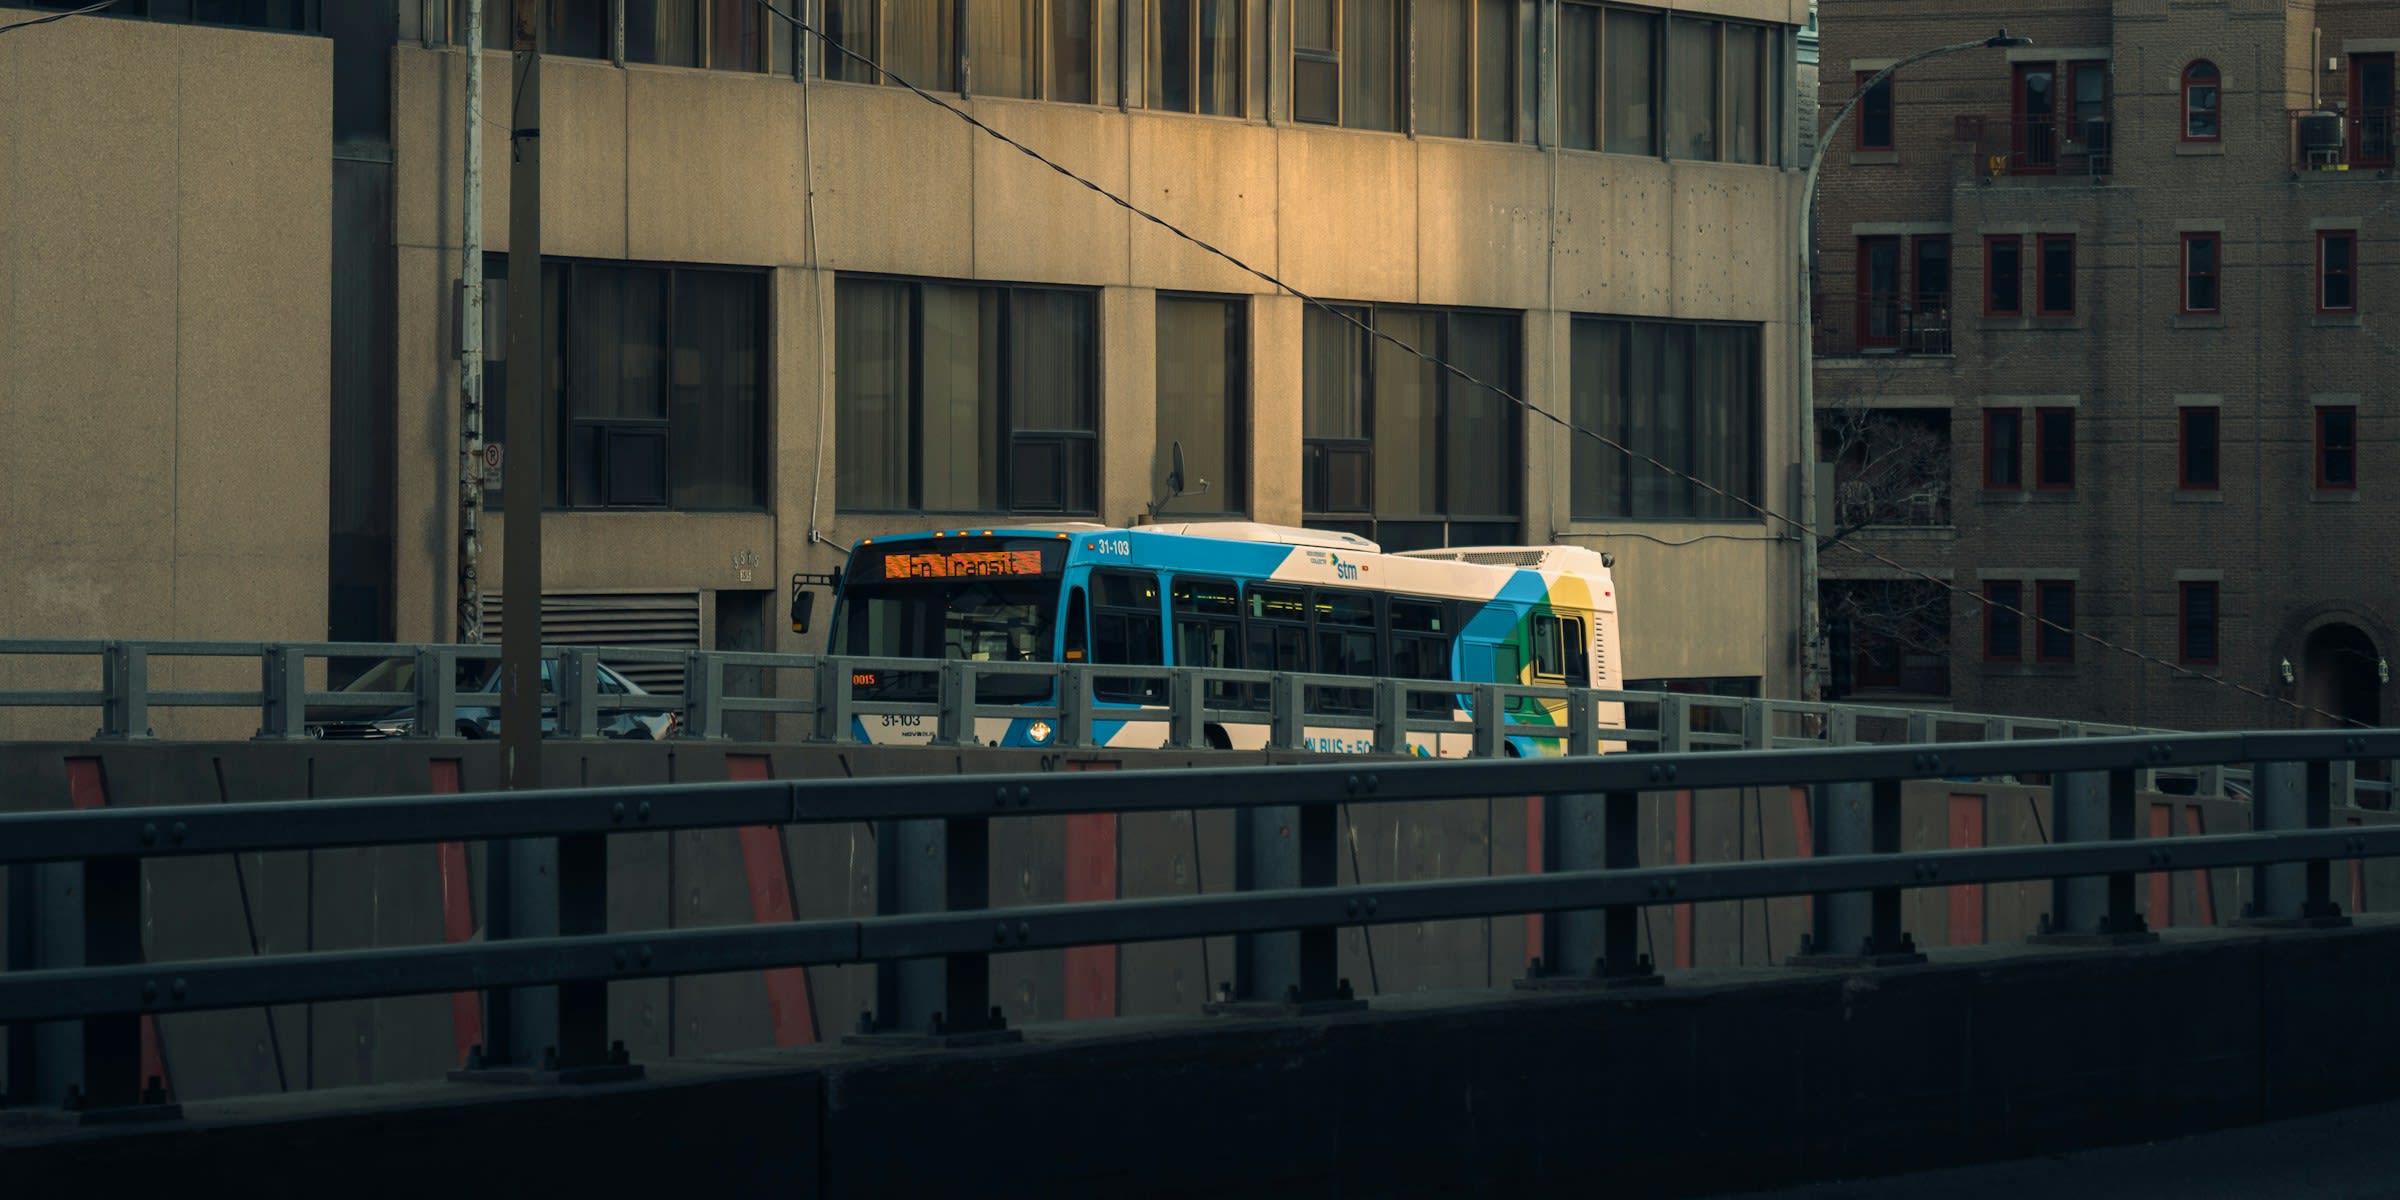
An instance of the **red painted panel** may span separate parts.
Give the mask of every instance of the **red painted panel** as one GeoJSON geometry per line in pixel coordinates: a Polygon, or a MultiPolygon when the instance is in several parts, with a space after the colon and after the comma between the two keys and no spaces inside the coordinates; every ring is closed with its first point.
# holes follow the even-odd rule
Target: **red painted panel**
{"type": "MultiPolygon", "coordinates": [[[[2364,877],[2363,860],[2353,858],[2349,863],[2350,885],[2350,912],[2354,914],[2364,912],[2364,877]]],[[[2362,824],[2362,818],[2353,817],[2347,819],[2347,825],[2355,827],[2362,824]]]]}
{"type": "MultiPolygon", "coordinates": [[[[471,940],[475,929],[468,858],[463,842],[444,842],[437,846],[445,942],[456,945],[471,940]]],[[[452,993],[455,1060],[463,1065],[471,1048],[483,1041],[481,1004],[478,992],[463,991],[452,993]]],[[[437,759],[430,762],[431,791],[438,794],[455,794],[461,790],[461,761],[456,759],[437,759]]]]}
{"type": "MultiPolygon", "coordinates": [[[[2213,903],[2213,876],[2208,870],[2201,870],[2195,874],[2195,895],[2201,924],[2212,927],[2216,922],[2213,903]]],[[[2199,806],[2195,805],[2186,809],[2186,832],[2192,836],[2204,835],[2204,820],[2199,806]]]]}
{"type": "MultiPolygon", "coordinates": [[[[750,826],[738,830],[754,923],[792,922],[794,915],[780,826],[750,826]]],[[[817,1027],[805,968],[792,967],[764,970],[773,1031],[778,1047],[812,1044],[817,1041],[817,1027]]],[[[764,755],[727,754],[728,777],[735,781],[765,781],[771,778],[770,760],[764,755]]]]}
{"type": "MultiPolygon", "coordinates": [[[[2153,929],[2171,928],[2173,912],[2172,891],[2173,872],[2149,872],[2149,926],[2153,929]]],[[[2174,806],[2170,803],[2155,803],[2150,806],[2149,823],[2149,836],[2156,838],[2167,838],[2172,836],[2173,825],[2172,818],[2174,806]]]]}
{"type": "MultiPolygon", "coordinates": [[[[95,757],[71,757],[65,760],[72,807],[79,810],[103,809],[108,806],[107,790],[101,760],[95,757]]],[[[140,1084],[145,1087],[152,1078],[160,1079],[171,1094],[172,1088],[164,1063],[161,1039],[155,1017],[144,1015],[140,1024],[141,1049],[140,1084]]]]}
{"type": "MultiPolygon", "coordinates": [[[[1677,790],[1674,795],[1674,859],[1676,865],[1689,865],[1693,860],[1693,799],[1690,790],[1677,790]]],[[[1696,954],[1693,906],[1687,902],[1674,906],[1675,946],[1675,967],[1687,970],[1695,964],[1696,954]]]]}
{"type": "MultiPolygon", "coordinates": [[[[1545,826],[1542,799],[1538,797],[1526,797],[1526,874],[1533,875],[1543,874],[1545,826]]],[[[1544,930],[1542,913],[1533,913],[1526,916],[1526,942],[1525,953],[1528,967],[1541,956],[1544,930]]]]}
{"type": "MultiPolygon", "coordinates": [[[[1118,899],[1118,817],[1114,814],[1084,814],[1066,817],[1064,890],[1067,903],[1118,899]]],[[[1073,947],[1064,951],[1064,1015],[1070,1019],[1117,1016],[1119,953],[1115,945],[1073,947]]],[[[1067,760],[1061,764],[1066,770],[1117,770],[1120,764],[1112,760],[1067,760]]]]}
{"type": "MultiPolygon", "coordinates": [[[[1948,944],[1953,945],[1980,945],[1986,940],[1985,885],[1971,884],[1947,888],[1949,907],[1948,944]]],[[[1949,834],[1948,844],[1951,849],[1976,849],[1986,845],[1986,797],[1973,794],[1953,794],[1948,799],[1949,834]]]]}

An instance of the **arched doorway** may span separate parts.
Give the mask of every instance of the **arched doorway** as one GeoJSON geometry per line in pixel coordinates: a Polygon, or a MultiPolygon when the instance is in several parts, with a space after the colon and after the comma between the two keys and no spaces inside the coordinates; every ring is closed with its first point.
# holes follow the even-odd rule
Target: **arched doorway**
{"type": "Polygon", "coordinates": [[[2354,722],[2371,727],[2381,727],[2382,656],[2366,633],[2350,624],[2332,623],[2313,630],[2305,641],[2299,673],[2297,699],[2311,710],[2302,717],[2306,727],[2342,726],[2354,722]]]}

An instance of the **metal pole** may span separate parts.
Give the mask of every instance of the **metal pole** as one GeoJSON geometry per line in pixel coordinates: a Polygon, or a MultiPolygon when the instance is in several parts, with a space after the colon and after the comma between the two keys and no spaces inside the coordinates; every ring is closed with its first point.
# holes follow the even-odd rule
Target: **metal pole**
{"type": "Polygon", "coordinates": [[[481,643],[480,522],[484,488],[481,461],[484,448],[483,405],[484,308],[482,214],[483,0],[466,0],[465,95],[460,324],[460,427],[458,583],[457,640],[463,643],[481,643]]]}

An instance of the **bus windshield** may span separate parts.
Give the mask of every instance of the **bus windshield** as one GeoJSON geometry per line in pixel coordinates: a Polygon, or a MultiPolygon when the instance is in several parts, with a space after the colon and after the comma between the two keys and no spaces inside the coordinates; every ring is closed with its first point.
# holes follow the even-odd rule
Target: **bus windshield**
{"type": "MultiPolygon", "coordinates": [[[[1051,662],[1058,589],[1057,580],[964,578],[920,580],[851,588],[847,593],[840,627],[833,639],[841,654],[860,657],[959,660],[986,662],[1051,662]]],[[[932,672],[884,671],[871,687],[861,678],[857,698],[892,701],[931,700],[939,689],[932,672]]],[[[1007,678],[988,676],[979,681],[978,699],[999,703],[1028,702],[1045,698],[1051,685],[1047,677],[1007,678]]]]}

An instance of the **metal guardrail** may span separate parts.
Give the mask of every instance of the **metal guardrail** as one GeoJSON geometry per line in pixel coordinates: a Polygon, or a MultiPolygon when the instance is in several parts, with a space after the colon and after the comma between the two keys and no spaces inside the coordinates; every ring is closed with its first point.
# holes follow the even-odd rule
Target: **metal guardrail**
{"type": "Polygon", "coordinates": [[[2329,898],[2330,860],[2400,855],[2400,826],[2332,827],[2334,780],[2360,762],[2400,757],[2400,731],[2242,733],[1597,756],[1597,728],[1577,725],[1568,757],[1441,761],[1387,760],[1206,770],[810,780],[0,815],[0,865],[11,869],[11,941],[42,924],[76,931],[83,965],[0,972],[0,1024],[10,1025],[12,1074],[71,1080],[65,1105],[98,1117],[172,1115],[161,1096],[145,1107],[138,1080],[142,1017],[265,1005],[486,989],[497,1012],[480,1066],[512,1080],[617,1077],[637,1069],[606,1045],[607,982],[790,966],[877,965],[877,1005],[862,1034],[947,1044],[1012,1037],[988,999],[992,953],[1207,936],[1237,936],[1237,974],[1218,1011],[1301,1013],[1356,1006],[1336,972],[1341,927],[1548,912],[1533,986],[1620,986],[1659,982],[1637,939],[1645,905],[1814,895],[1813,929],[1796,964],[1859,967],[1921,961],[1900,918],[1903,889],[2054,879],[2044,939],[2114,944],[2150,938],[2134,901],[2141,872],[2253,866],[2252,916],[2273,922],[2322,925],[2344,919],[2329,898]],[[480,943],[159,963],[140,962],[143,859],[500,838],[491,863],[543,846],[557,869],[488,875],[489,940],[480,943]],[[877,915],[766,926],[610,933],[605,928],[609,834],[856,821],[877,822],[877,915]],[[1237,893],[988,910],[992,818],[1231,808],[1247,869],[1237,893]],[[1545,870],[1533,875],[1337,887],[1341,806],[1496,796],[1543,797],[1545,870]],[[1796,786],[1815,788],[1814,858],[1684,866],[1645,866],[1636,836],[1643,793],[1796,786]],[[1901,852],[1900,785],[1918,779],[2033,774],[2051,776],[2057,842],[1995,849],[1901,852]],[[2215,771],[2248,765],[2259,790],[2254,833],[2134,840],[2140,777],[2161,770],[2215,771]],[[32,872],[72,872],[71,891],[16,886],[32,872]],[[68,912],[27,911],[59,894],[75,897],[68,912]]]}

